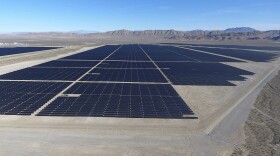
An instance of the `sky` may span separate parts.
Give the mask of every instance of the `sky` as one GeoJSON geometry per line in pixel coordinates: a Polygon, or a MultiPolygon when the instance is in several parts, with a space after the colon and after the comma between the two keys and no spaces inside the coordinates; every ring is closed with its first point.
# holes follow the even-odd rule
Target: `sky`
{"type": "Polygon", "coordinates": [[[185,31],[198,29],[207,30],[222,30],[227,28],[244,26],[254,28],[260,30],[269,30],[276,29],[280,30],[280,8],[280,0],[0,0],[0,33],[13,32],[36,32],[59,31],[68,32],[66,31],[86,30],[103,32],[113,30],[125,29],[132,30],[149,30],[151,29],[166,30],[172,29],[185,31]]]}

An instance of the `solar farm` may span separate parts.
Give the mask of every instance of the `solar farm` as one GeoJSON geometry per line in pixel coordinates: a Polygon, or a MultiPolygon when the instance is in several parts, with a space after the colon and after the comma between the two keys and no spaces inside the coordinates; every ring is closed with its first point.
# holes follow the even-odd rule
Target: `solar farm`
{"type": "MultiPolygon", "coordinates": [[[[144,141],[136,137],[140,133],[147,136],[154,135],[151,140],[156,142],[160,138],[164,138],[166,134],[171,135],[175,138],[180,135],[185,137],[188,131],[198,133],[202,131],[208,134],[220,125],[234,123],[230,122],[221,122],[237,105],[241,99],[246,97],[273,72],[278,68],[279,56],[277,49],[261,48],[251,46],[225,46],[181,44],[110,44],[84,48],[65,54],[39,60],[20,65],[9,66],[9,72],[0,72],[0,115],[4,120],[2,124],[9,126],[13,124],[37,131],[42,132],[34,127],[45,128],[49,131],[58,131],[58,135],[65,133],[77,134],[86,130],[95,131],[96,135],[105,133],[111,135],[112,130],[117,137],[114,141],[116,148],[127,144],[126,140],[116,143],[126,134],[139,141],[136,145],[142,146],[144,141]]],[[[43,56],[43,51],[65,49],[62,47],[20,47],[16,48],[0,48],[0,59],[9,57],[25,55],[36,53],[43,56]]],[[[175,149],[181,146],[181,137],[173,145],[166,142],[165,146],[169,146],[175,149]]],[[[222,143],[216,140],[211,140],[211,144],[220,148],[222,143]]],[[[197,135],[187,137],[200,140],[197,135]]],[[[100,141],[102,145],[108,146],[107,142],[100,141]]],[[[49,134],[36,137],[43,139],[49,134]]],[[[192,142],[188,142],[186,146],[191,146],[192,142]]],[[[199,140],[196,144],[203,145],[199,140]]],[[[7,68],[3,66],[1,70],[7,68]]],[[[242,112],[243,108],[238,110],[242,112]]]]}
{"type": "MultiPolygon", "coordinates": [[[[205,53],[171,46],[149,45],[108,45],[41,64],[0,76],[1,104],[0,113],[4,115],[24,115],[47,116],[74,116],[97,117],[151,118],[167,118],[196,119],[197,117],[188,105],[178,94],[171,85],[202,85],[225,86],[236,86],[229,81],[246,81],[245,75],[254,75],[253,72],[222,64],[222,62],[243,62],[239,59],[246,59],[252,61],[266,61],[273,58],[277,55],[255,52],[253,56],[243,51],[224,53],[222,49],[218,49],[195,48],[201,51],[207,50],[210,53],[205,53]],[[232,58],[226,57],[211,54],[221,54],[232,58]]],[[[29,48],[29,50],[34,50],[37,48],[29,48]]],[[[27,50],[23,47],[22,52],[27,50]]]]}

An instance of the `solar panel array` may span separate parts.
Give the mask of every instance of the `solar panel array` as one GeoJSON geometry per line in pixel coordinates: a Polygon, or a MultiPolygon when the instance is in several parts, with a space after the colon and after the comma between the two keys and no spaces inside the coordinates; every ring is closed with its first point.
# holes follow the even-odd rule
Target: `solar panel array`
{"type": "Polygon", "coordinates": [[[47,102],[66,87],[70,84],[68,83],[58,83],[38,82],[0,82],[0,114],[9,115],[30,115],[39,108],[47,102]]]}
{"type": "Polygon", "coordinates": [[[119,50],[109,57],[107,60],[123,60],[128,61],[126,60],[143,61],[150,61],[146,54],[143,52],[141,48],[140,48],[136,45],[125,45],[127,46],[122,46],[119,50]]]}
{"type": "Polygon", "coordinates": [[[243,81],[247,79],[242,75],[253,75],[254,73],[227,65],[220,63],[211,63],[189,62],[158,62],[157,65],[161,68],[169,68],[167,69],[161,69],[164,73],[170,80],[175,85],[190,85],[223,86],[234,86],[236,85],[230,82],[231,81],[243,81]]]}
{"type": "Polygon", "coordinates": [[[31,52],[40,51],[55,49],[60,48],[58,47],[15,47],[13,48],[0,48],[0,56],[4,56],[9,55],[18,54],[31,52]]]}
{"type": "Polygon", "coordinates": [[[162,46],[146,45],[141,45],[141,46],[145,51],[151,58],[154,61],[196,61],[195,59],[187,57],[187,56],[180,55],[174,52],[169,51],[164,48],[160,47],[162,46]]]}
{"type": "Polygon", "coordinates": [[[29,115],[36,112],[38,116],[58,116],[113,117],[140,118],[196,118],[189,107],[173,88],[172,85],[214,85],[235,86],[229,81],[242,81],[246,79],[242,75],[251,75],[254,73],[244,70],[220,63],[223,62],[241,62],[238,60],[169,46],[147,45],[108,45],[77,54],[10,73],[0,76],[1,101],[0,106],[0,114],[6,114],[29,115]]]}
{"type": "Polygon", "coordinates": [[[116,68],[127,69],[156,69],[156,67],[153,63],[149,61],[150,62],[140,62],[136,61],[138,62],[124,61],[105,61],[98,65],[100,66],[97,67],[102,68],[107,68],[107,69],[111,68],[116,69],[116,68]]]}
{"type": "Polygon", "coordinates": [[[39,115],[62,116],[86,116],[109,117],[117,117],[140,118],[181,118],[185,115],[194,114],[191,110],[179,96],[173,88],[169,85],[158,85],[136,84],[132,84],[102,83],[92,84],[78,83],[67,91],[68,94],[81,94],[81,97],[61,97],[56,100],[39,113],[39,115]]]}
{"type": "Polygon", "coordinates": [[[256,51],[244,50],[226,49],[213,48],[199,47],[192,47],[192,49],[195,49],[209,52],[209,53],[225,55],[225,56],[229,56],[234,57],[251,61],[260,62],[267,62],[271,61],[279,56],[279,54],[272,53],[268,53],[256,51]]]}
{"type": "MultiPolygon", "coordinates": [[[[247,46],[243,45],[215,45],[199,44],[180,44],[176,43],[176,45],[183,46],[201,46],[210,47],[217,48],[215,47],[222,48],[230,48],[243,49],[258,50],[265,50],[280,51],[280,47],[263,46],[251,46],[245,45],[247,46]]],[[[162,44],[170,45],[174,45],[174,43],[164,43],[162,44]]]]}
{"type": "Polygon", "coordinates": [[[58,68],[28,68],[10,73],[3,75],[0,76],[0,79],[9,80],[64,80],[73,81],[77,79],[81,76],[88,71],[88,69],[80,68],[62,68],[56,67],[58,68]]]}
{"type": "Polygon", "coordinates": [[[63,60],[94,60],[102,60],[109,55],[120,46],[118,45],[107,45],[109,46],[105,46],[101,47],[86,51],[86,52],[81,53],[73,55],[66,57],[63,58],[63,60]]]}
{"type": "Polygon", "coordinates": [[[160,72],[159,70],[155,69],[112,69],[100,68],[96,68],[93,70],[88,74],[84,77],[83,77],[82,81],[107,81],[126,82],[167,82],[166,80],[160,72]]]}
{"type": "Polygon", "coordinates": [[[172,52],[178,53],[180,55],[185,56],[189,58],[191,58],[197,61],[204,62],[241,62],[241,61],[234,59],[220,56],[208,54],[209,53],[199,53],[195,51],[180,48],[171,46],[165,46],[164,48],[172,52]]]}
{"type": "Polygon", "coordinates": [[[63,67],[67,68],[72,67],[77,67],[81,68],[82,67],[86,68],[90,68],[94,66],[100,62],[98,61],[67,61],[59,60],[61,61],[54,60],[56,61],[52,61],[45,63],[35,66],[36,67],[63,67]]]}

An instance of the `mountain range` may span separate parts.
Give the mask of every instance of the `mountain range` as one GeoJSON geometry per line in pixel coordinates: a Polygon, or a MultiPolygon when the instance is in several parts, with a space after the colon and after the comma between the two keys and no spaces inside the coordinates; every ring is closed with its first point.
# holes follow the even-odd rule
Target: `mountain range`
{"type": "Polygon", "coordinates": [[[106,36],[133,37],[157,37],[166,39],[171,40],[273,40],[275,41],[280,40],[280,30],[278,30],[260,31],[252,28],[246,27],[239,27],[235,28],[231,28],[224,30],[199,30],[187,31],[165,30],[152,30],[136,31],[122,30],[110,31],[103,33],[99,33],[99,35],[106,36]]]}
{"type": "Polygon", "coordinates": [[[77,31],[65,32],[55,32],[19,33],[13,33],[13,35],[26,36],[30,35],[33,36],[57,37],[77,37],[98,38],[131,39],[129,38],[140,39],[150,39],[173,40],[265,40],[280,41],[280,30],[260,31],[252,28],[246,27],[238,27],[236,28],[230,28],[223,30],[203,30],[183,31],[179,31],[171,29],[172,30],[153,30],[133,31],[122,29],[124,30],[118,30],[105,32],[87,31],[81,30],[77,31]]]}

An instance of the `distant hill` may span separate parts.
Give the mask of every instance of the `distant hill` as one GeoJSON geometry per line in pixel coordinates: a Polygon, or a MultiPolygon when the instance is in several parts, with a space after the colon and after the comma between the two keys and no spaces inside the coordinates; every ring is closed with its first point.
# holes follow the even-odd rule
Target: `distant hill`
{"type": "Polygon", "coordinates": [[[247,27],[241,27],[237,28],[231,28],[224,30],[203,30],[183,31],[179,31],[171,29],[172,30],[153,30],[133,31],[122,29],[124,30],[118,30],[105,32],[87,31],[82,30],[78,31],[66,32],[41,32],[19,33],[12,33],[11,35],[15,36],[26,37],[42,37],[61,38],[94,39],[100,40],[101,39],[126,40],[130,41],[131,40],[143,40],[141,41],[150,40],[168,40],[185,41],[208,40],[221,40],[219,41],[228,40],[263,40],[280,41],[280,30],[260,31],[247,27]]]}
{"type": "Polygon", "coordinates": [[[67,33],[81,34],[86,34],[99,33],[98,31],[82,30],[77,30],[75,31],[71,31],[67,33]]]}
{"type": "Polygon", "coordinates": [[[224,31],[224,32],[231,33],[237,33],[242,32],[240,33],[247,32],[253,32],[258,31],[258,30],[248,27],[238,27],[234,28],[229,28],[225,30],[224,31]]]}
{"type": "Polygon", "coordinates": [[[100,35],[107,36],[127,38],[128,37],[142,37],[140,38],[147,37],[162,38],[172,40],[275,40],[280,40],[280,31],[276,30],[266,31],[260,31],[250,28],[246,27],[243,27],[239,28],[230,28],[223,31],[224,30],[214,30],[210,31],[206,30],[182,31],[170,30],[151,30],[137,31],[121,30],[111,31],[103,33],[100,33],[100,35]]]}

